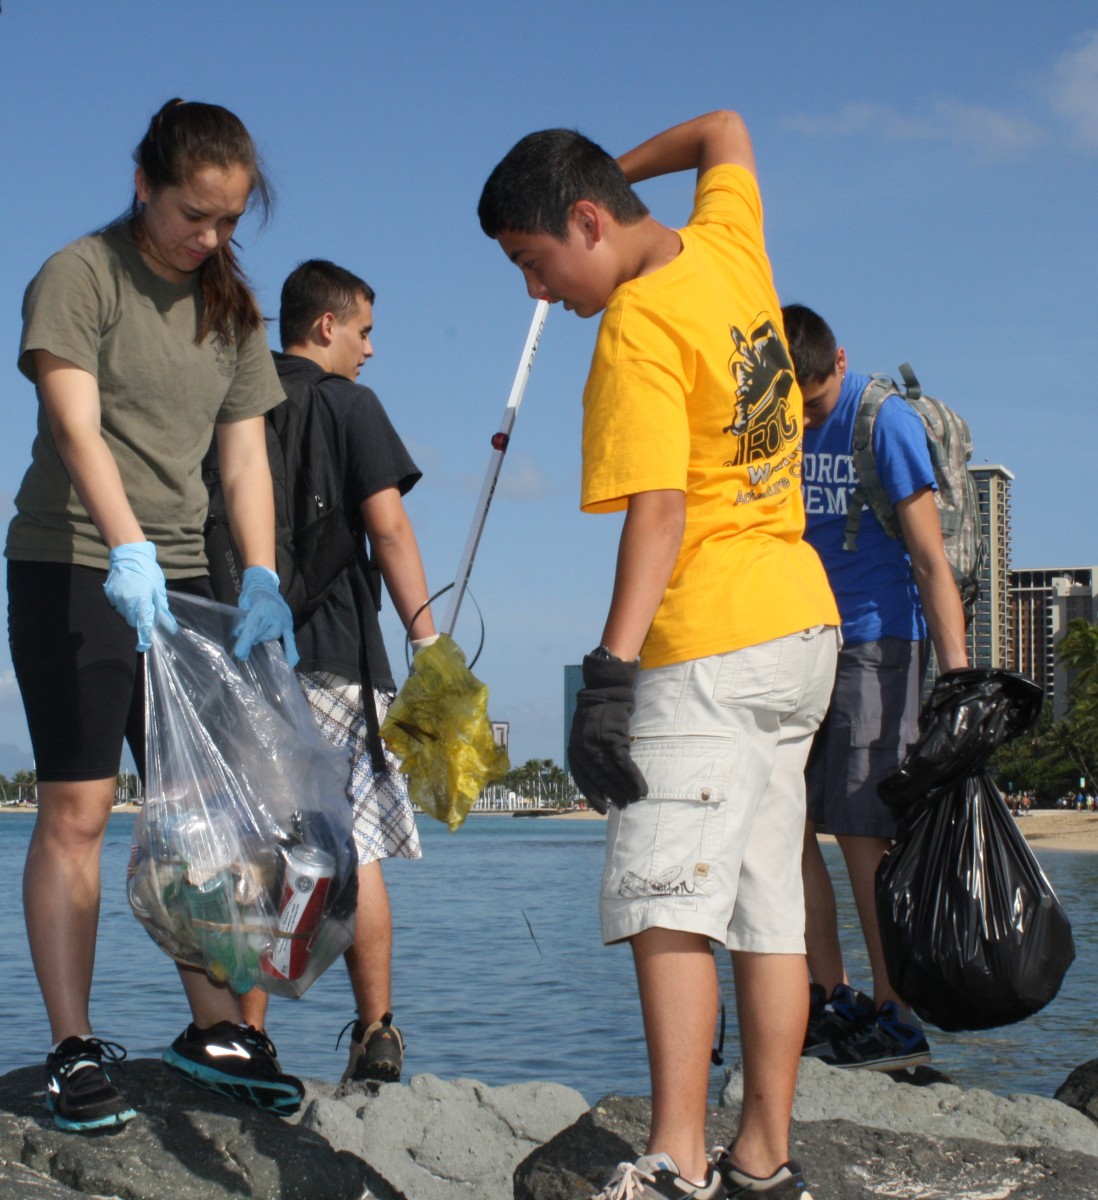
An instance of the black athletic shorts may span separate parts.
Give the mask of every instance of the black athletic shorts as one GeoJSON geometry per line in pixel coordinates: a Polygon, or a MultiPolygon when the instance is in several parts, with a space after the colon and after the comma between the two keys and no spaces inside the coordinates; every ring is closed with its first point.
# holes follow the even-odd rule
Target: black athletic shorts
{"type": "MultiPolygon", "coordinates": [[[[38,779],[42,782],[71,782],[110,778],[119,772],[123,737],[129,744],[140,775],[145,778],[144,658],[136,649],[136,632],[107,600],[103,587],[108,572],[78,565],[9,560],[7,573],[9,633],[12,661],[24,704],[38,779]]],[[[170,581],[171,590],[212,598],[207,577],[170,581]]]]}

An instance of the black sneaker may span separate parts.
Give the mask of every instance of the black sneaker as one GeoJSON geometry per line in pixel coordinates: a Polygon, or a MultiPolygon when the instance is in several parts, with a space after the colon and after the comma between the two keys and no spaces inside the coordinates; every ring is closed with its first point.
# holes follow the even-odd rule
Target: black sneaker
{"type": "Polygon", "coordinates": [[[861,1031],[833,1043],[833,1054],[829,1057],[822,1056],[824,1061],[843,1068],[885,1071],[903,1070],[928,1063],[931,1059],[931,1052],[921,1026],[913,1014],[900,1009],[894,1001],[886,1001],[881,1007],[873,1024],[861,1031]]]}
{"type": "Polygon", "coordinates": [[[800,1164],[793,1160],[787,1161],[768,1177],[762,1178],[751,1175],[734,1165],[725,1151],[719,1155],[716,1165],[725,1185],[725,1196],[729,1199],[760,1195],[775,1200],[813,1200],[805,1182],[800,1164]]]}
{"type": "Polygon", "coordinates": [[[73,1036],[64,1040],[47,1057],[46,1103],[58,1128],[67,1131],[85,1132],[121,1126],[136,1116],[136,1112],[124,1099],[112,1082],[103,1061],[120,1062],[126,1057],[126,1052],[119,1044],[103,1041],[94,1037],[84,1038],[73,1036]]]}
{"type": "Polygon", "coordinates": [[[356,1019],[342,1029],[336,1042],[337,1049],[344,1032],[352,1027],[349,1061],[340,1082],[352,1081],[399,1082],[402,1072],[404,1041],[399,1029],[392,1025],[392,1013],[388,1012],[368,1026],[356,1019]]]}
{"type": "Polygon", "coordinates": [[[299,1109],[304,1093],[303,1085],[297,1078],[282,1073],[274,1046],[266,1034],[250,1026],[221,1022],[204,1031],[192,1023],[161,1056],[168,1067],[200,1087],[281,1115],[290,1115],[299,1109]]]}
{"type": "Polygon", "coordinates": [[[846,1039],[856,1032],[860,1033],[874,1023],[877,1015],[872,998],[840,982],[828,999],[821,985],[810,984],[810,1012],[802,1056],[821,1058],[824,1062],[831,1062],[834,1056],[833,1042],[846,1039]]]}
{"type": "Polygon", "coordinates": [[[724,1200],[727,1194],[720,1173],[710,1165],[706,1182],[700,1186],[680,1177],[676,1164],[669,1156],[662,1154],[645,1155],[634,1162],[620,1163],[603,1189],[590,1200],[724,1200]]]}

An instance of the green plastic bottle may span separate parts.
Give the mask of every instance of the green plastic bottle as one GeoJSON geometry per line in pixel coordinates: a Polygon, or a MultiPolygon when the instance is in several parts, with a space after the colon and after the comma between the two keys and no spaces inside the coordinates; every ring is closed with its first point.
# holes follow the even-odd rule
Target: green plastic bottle
{"type": "Polygon", "coordinates": [[[223,869],[198,885],[185,876],[182,885],[184,900],[192,922],[193,933],[203,953],[207,973],[214,982],[228,984],[238,995],[250,990],[259,967],[258,956],[243,931],[234,927],[239,921],[232,898],[233,881],[229,872],[223,869]]]}

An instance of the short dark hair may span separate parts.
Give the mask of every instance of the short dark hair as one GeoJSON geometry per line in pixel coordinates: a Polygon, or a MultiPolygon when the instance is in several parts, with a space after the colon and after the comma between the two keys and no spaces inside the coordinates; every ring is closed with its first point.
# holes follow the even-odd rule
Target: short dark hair
{"type": "Polygon", "coordinates": [[[545,233],[562,240],[567,237],[569,215],[575,202],[584,198],[604,206],[620,224],[633,225],[648,215],[648,209],[632,189],[615,159],[598,145],[575,130],[549,129],[527,135],[519,141],[494,168],[483,188],[477,210],[481,227],[487,236],[495,238],[502,232],[545,233]]]}
{"type": "Polygon", "coordinates": [[[833,332],[825,320],[812,310],[800,304],[790,304],[781,308],[789,351],[794,363],[795,374],[798,384],[823,381],[836,369],[837,342],[833,332]]]}
{"type": "Polygon", "coordinates": [[[281,345],[285,347],[303,343],[313,323],[326,312],[331,312],[341,321],[353,313],[362,297],[372,304],[376,293],[366,282],[349,271],[327,260],[314,259],[301,262],[285,280],[281,291],[279,324],[281,345]]]}

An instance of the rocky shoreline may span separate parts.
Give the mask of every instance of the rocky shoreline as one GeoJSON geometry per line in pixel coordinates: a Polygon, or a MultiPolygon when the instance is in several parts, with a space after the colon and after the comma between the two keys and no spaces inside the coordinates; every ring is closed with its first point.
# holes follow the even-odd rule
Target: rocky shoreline
{"type": "MultiPolygon", "coordinates": [[[[557,1084],[527,1083],[493,1088],[471,1080],[444,1081],[428,1074],[374,1090],[309,1081],[304,1107],[288,1122],[199,1091],[168,1073],[157,1060],[127,1062],[124,1086],[140,1115],[119,1132],[78,1137],[56,1131],[43,1108],[41,1068],[23,1068],[0,1078],[0,1200],[242,1200],[581,1200],[599,1189],[616,1162],[638,1155],[648,1124],[648,1100],[610,1095],[590,1108],[578,1092],[557,1084]]],[[[927,1067],[897,1079],[874,1073],[838,1071],[810,1059],[802,1063],[794,1112],[793,1153],[804,1160],[816,1200],[1098,1200],[1098,1064],[1098,1058],[1075,1070],[1053,1099],[958,1088],[927,1067]]],[[[726,1141],[737,1117],[741,1079],[734,1068],[710,1117],[710,1144],[726,1141]]]]}

